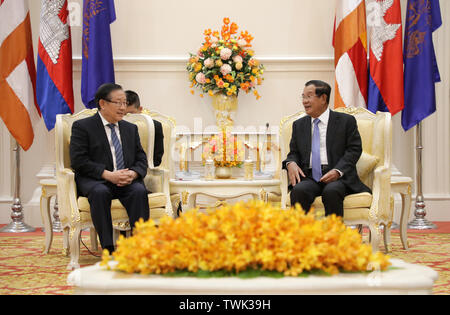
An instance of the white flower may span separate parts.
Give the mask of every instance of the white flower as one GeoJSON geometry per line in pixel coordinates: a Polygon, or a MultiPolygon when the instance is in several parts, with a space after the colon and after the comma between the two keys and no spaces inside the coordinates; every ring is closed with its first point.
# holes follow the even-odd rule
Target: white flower
{"type": "Polygon", "coordinates": [[[237,41],[237,44],[242,47],[246,45],[247,45],[247,44],[246,40],[242,39],[241,39],[237,41]]]}
{"type": "Polygon", "coordinates": [[[220,52],[220,56],[222,60],[227,60],[231,57],[232,53],[232,51],[228,48],[223,48],[220,52]]]}
{"type": "Polygon", "coordinates": [[[243,61],[242,57],[239,55],[237,55],[233,57],[233,61],[236,63],[242,63],[243,61]]]}
{"type": "Polygon", "coordinates": [[[232,70],[231,66],[229,64],[225,64],[221,66],[220,71],[222,74],[224,76],[230,73],[232,70]]]}
{"type": "Polygon", "coordinates": [[[196,76],[196,78],[195,78],[198,83],[200,84],[204,84],[206,82],[206,78],[204,74],[205,73],[199,72],[196,76]]]}
{"type": "Polygon", "coordinates": [[[210,58],[208,58],[204,61],[204,65],[208,68],[210,68],[214,67],[214,60],[210,58]]]}

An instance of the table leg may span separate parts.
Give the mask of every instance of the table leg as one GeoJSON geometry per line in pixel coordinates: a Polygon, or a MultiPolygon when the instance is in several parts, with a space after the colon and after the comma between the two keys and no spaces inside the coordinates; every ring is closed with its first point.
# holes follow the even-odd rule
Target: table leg
{"type": "Polygon", "coordinates": [[[191,209],[195,208],[196,202],[196,194],[189,194],[189,196],[187,200],[187,209],[191,209]]]}
{"type": "Polygon", "coordinates": [[[53,235],[52,225],[50,217],[50,198],[46,196],[45,189],[41,195],[40,206],[41,215],[45,230],[45,242],[43,254],[48,254],[49,251],[51,246],[53,235]]]}
{"type": "Polygon", "coordinates": [[[98,250],[97,233],[95,229],[96,228],[90,228],[90,234],[91,246],[93,250],[93,251],[97,252],[98,250]]]}
{"type": "Polygon", "coordinates": [[[188,200],[190,196],[189,192],[188,191],[184,191],[180,193],[180,199],[182,211],[187,211],[188,209],[188,200]]]}
{"type": "Polygon", "coordinates": [[[411,200],[410,185],[408,188],[408,193],[401,193],[402,201],[401,221],[400,226],[400,236],[402,244],[404,249],[407,250],[409,249],[409,246],[407,238],[407,226],[410,213],[411,205],[411,200]]]}
{"type": "Polygon", "coordinates": [[[66,227],[63,227],[63,250],[62,252],[64,256],[68,256],[70,251],[69,248],[69,235],[70,229],[67,225],[66,227]]]}

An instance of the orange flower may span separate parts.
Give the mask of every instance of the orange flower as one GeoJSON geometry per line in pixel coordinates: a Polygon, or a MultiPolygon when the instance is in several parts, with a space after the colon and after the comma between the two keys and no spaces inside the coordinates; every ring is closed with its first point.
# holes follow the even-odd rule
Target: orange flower
{"type": "Polygon", "coordinates": [[[230,23],[230,19],[227,17],[226,16],[223,20],[223,23],[227,25],[230,23]]]}
{"type": "Polygon", "coordinates": [[[238,29],[238,25],[237,24],[233,22],[230,27],[230,34],[236,34],[238,29]]]}
{"type": "Polygon", "coordinates": [[[248,93],[248,90],[250,86],[249,82],[245,82],[240,85],[241,89],[248,93]]]}
{"type": "Polygon", "coordinates": [[[232,75],[228,74],[227,74],[225,78],[226,80],[232,83],[233,81],[234,83],[234,79],[232,75]]]}
{"type": "Polygon", "coordinates": [[[220,79],[217,81],[216,82],[216,83],[218,87],[223,88],[225,83],[220,79]]]}

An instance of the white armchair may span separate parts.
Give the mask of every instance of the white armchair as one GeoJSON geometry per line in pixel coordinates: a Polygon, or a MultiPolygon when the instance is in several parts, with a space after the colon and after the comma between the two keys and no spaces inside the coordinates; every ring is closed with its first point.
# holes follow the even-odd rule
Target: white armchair
{"type": "MultiPolygon", "coordinates": [[[[390,227],[392,220],[390,189],[390,176],[392,137],[392,126],[390,113],[378,112],[374,114],[363,108],[340,108],[335,110],[352,115],[356,118],[362,141],[363,152],[356,166],[359,177],[372,190],[372,194],[366,193],[352,194],[345,197],[344,202],[344,222],[349,225],[366,225],[370,228],[372,249],[378,252],[380,236],[380,226],[390,227]]],[[[292,134],[292,123],[306,114],[302,111],[284,118],[280,121],[280,161],[284,160],[289,152],[289,145],[292,134]]],[[[290,207],[290,202],[288,190],[288,181],[287,170],[282,170],[281,175],[281,206],[290,207]]],[[[312,206],[316,212],[323,215],[324,208],[321,197],[317,197],[312,206]]],[[[389,238],[385,233],[384,238],[385,247],[387,251],[389,238]]],[[[385,228],[383,232],[388,233],[389,229],[385,228]]]]}
{"type": "MultiPolygon", "coordinates": [[[[177,205],[178,198],[178,194],[174,194],[170,195],[169,186],[169,179],[174,178],[173,157],[172,155],[174,150],[176,134],[175,133],[176,123],[175,119],[156,111],[143,109],[142,113],[151,117],[152,119],[160,122],[162,126],[164,138],[164,153],[160,165],[156,167],[150,167],[150,171],[152,175],[146,182],[147,187],[152,191],[163,191],[168,196],[166,208],[171,210],[166,213],[175,218],[176,212],[175,206],[177,205]]],[[[165,214],[165,213],[154,213],[155,218],[158,218],[165,214]]]]}
{"type": "MultiPolygon", "coordinates": [[[[94,250],[97,248],[97,240],[90,212],[90,206],[87,198],[78,196],[73,170],[71,168],[69,149],[72,125],[74,121],[94,115],[98,109],[87,110],[87,109],[73,115],[68,114],[62,115],[57,115],[56,120],[55,132],[56,148],[56,173],[59,208],[60,219],[63,227],[65,240],[68,241],[71,258],[68,269],[79,268],[80,236],[81,230],[87,228],[91,228],[91,239],[94,250]]],[[[124,119],[137,125],[142,147],[147,154],[149,161],[149,165],[153,165],[152,161],[153,155],[148,152],[152,152],[153,138],[153,123],[149,116],[141,114],[129,114],[124,117],[124,119]]],[[[153,191],[148,195],[150,210],[150,218],[158,220],[162,214],[173,215],[168,188],[166,189],[163,185],[149,190],[153,191]]],[[[127,212],[118,199],[112,201],[111,209],[113,225],[116,230],[129,231],[130,229],[127,212]]],[[[153,170],[149,170],[144,181],[149,182],[153,175],[153,170]]]]}

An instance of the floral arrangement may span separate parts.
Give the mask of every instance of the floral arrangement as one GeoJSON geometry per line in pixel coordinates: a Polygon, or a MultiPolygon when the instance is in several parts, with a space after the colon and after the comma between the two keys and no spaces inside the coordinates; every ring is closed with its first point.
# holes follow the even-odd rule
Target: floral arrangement
{"type": "Polygon", "coordinates": [[[241,140],[236,136],[224,131],[217,135],[213,135],[203,147],[202,157],[203,163],[205,160],[212,159],[216,167],[239,167],[242,165],[244,158],[244,146],[241,140]]]}
{"type": "MultiPolygon", "coordinates": [[[[237,95],[241,89],[247,93],[253,90],[254,94],[258,100],[260,96],[254,87],[261,84],[263,80],[264,67],[258,60],[254,58],[254,51],[250,49],[252,47],[251,43],[254,38],[246,31],[238,34],[238,27],[236,23],[230,23],[229,18],[224,18],[221,32],[208,29],[204,30],[205,40],[196,55],[191,53],[187,68],[189,75],[189,79],[192,83],[191,88],[195,86],[202,90],[201,98],[205,92],[212,96],[215,94],[222,94],[230,96],[237,95]]],[[[195,91],[191,89],[193,95],[195,91]]]]}
{"type": "Polygon", "coordinates": [[[223,276],[238,275],[250,272],[253,276],[266,275],[289,276],[298,276],[304,273],[318,273],[336,274],[340,272],[368,272],[374,270],[386,270],[390,264],[389,257],[380,252],[373,253],[370,244],[363,244],[360,234],[344,225],[341,218],[331,215],[317,221],[312,210],[307,215],[299,208],[286,210],[258,201],[248,201],[226,206],[203,213],[195,209],[186,212],[176,219],[165,217],[161,219],[158,228],[153,220],[145,222],[141,221],[136,224],[134,235],[129,238],[119,237],[117,249],[113,254],[115,263],[113,267],[108,263],[111,258],[107,250],[103,254],[102,265],[112,269],[128,273],[203,276],[223,276]]]}

